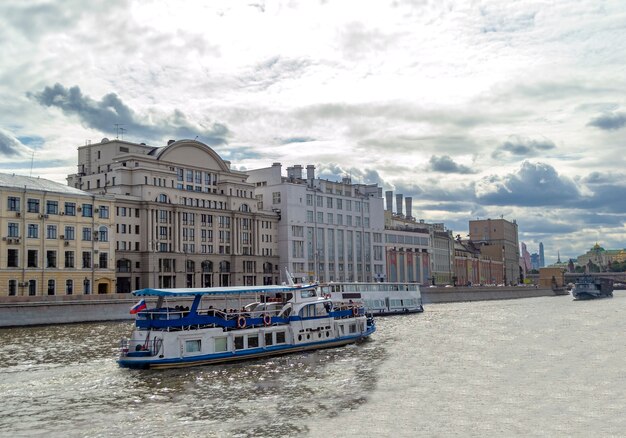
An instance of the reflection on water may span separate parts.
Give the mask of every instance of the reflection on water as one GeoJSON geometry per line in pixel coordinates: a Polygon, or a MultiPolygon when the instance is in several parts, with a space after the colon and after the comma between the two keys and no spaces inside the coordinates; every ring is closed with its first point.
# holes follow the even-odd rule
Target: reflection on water
{"type": "Polygon", "coordinates": [[[626,428],[624,416],[626,386],[624,330],[626,295],[609,300],[575,303],[568,297],[548,297],[507,301],[429,305],[424,314],[378,318],[378,330],[371,340],[358,345],[235,364],[159,371],[119,369],[115,361],[119,339],[130,332],[131,323],[99,323],[0,330],[0,389],[4,414],[0,418],[0,436],[128,436],[229,436],[248,437],[271,436],[445,436],[452,435],[475,436],[562,436],[621,435],[626,428]]]}

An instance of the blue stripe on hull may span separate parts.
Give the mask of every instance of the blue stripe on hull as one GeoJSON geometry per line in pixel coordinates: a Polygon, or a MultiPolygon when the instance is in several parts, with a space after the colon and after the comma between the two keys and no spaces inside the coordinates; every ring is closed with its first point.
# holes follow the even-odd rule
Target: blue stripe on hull
{"type": "Polygon", "coordinates": [[[183,358],[143,360],[133,360],[119,359],[118,364],[122,367],[144,369],[156,369],[175,368],[233,362],[305,351],[336,347],[360,341],[371,335],[375,330],[375,326],[369,328],[365,333],[357,336],[351,336],[325,341],[313,342],[299,345],[275,346],[270,347],[245,350],[236,353],[230,352],[183,358]]]}

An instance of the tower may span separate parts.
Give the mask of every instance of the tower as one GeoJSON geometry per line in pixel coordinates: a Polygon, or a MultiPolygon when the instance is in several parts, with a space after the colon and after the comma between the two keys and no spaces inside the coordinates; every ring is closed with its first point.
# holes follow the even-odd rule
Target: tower
{"type": "Polygon", "coordinates": [[[543,244],[541,241],[539,244],[539,267],[545,267],[544,248],[543,244]]]}

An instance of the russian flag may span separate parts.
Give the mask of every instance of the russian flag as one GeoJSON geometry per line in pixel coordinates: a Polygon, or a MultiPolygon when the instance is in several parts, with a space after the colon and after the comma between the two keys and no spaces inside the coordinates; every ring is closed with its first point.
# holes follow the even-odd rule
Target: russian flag
{"type": "Polygon", "coordinates": [[[144,299],[142,299],[130,309],[130,314],[135,314],[141,311],[146,309],[147,307],[146,303],[144,299]]]}

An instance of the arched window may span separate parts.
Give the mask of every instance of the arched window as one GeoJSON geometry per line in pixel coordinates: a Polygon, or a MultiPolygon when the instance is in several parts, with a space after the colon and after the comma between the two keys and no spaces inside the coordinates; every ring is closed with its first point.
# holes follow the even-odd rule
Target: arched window
{"type": "Polygon", "coordinates": [[[206,260],[202,262],[201,265],[202,272],[207,273],[209,273],[213,271],[213,263],[210,261],[206,260]]]}
{"type": "Polygon", "coordinates": [[[250,212],[250,207],[246,204],[242,204],[239,209],[242,212],[250,212]]]}
{"type": "Polygon", "coordinates": [[[230,272],[230,262],[226,261],[222,261],[219,266],[220,272],[221,273],[226,273],[230,272]]]}
{"type": "Polygon", "coordinates": [[[170,203],[169,197],[165,194],[159,194],[157,198],[156,197],[155,202],[164,203],[170,203]]]}
{"type": "Polygon", "coordinates": [[[107,227],[103,226],[102,225],[99,229],[99,241],[106,242],[108,241],[108,231],[107,227]]]}

